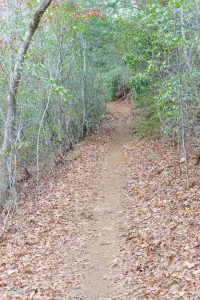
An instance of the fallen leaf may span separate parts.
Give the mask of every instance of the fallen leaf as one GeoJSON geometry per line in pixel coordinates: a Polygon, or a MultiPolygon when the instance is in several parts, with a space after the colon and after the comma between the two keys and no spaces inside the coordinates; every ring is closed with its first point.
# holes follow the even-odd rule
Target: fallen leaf
{"type": "Polygon", "coordinates": [[[16,271],[14,270],[7,270],[7,274],[10,276],[16,271]]]}

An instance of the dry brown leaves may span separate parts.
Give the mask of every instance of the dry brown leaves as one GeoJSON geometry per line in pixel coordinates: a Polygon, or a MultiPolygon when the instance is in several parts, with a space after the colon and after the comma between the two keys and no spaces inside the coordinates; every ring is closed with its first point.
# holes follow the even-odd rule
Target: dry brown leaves
{"type": "Polygon", "coordinates": [[[127,164],[128,178],[126,188],[127,196],[126,209],[126,221],[123,225],[123,229],[125,233],[122,243],[122,251],[121,256],[126,265],[123,269],[126,280],[125,284],[130,291],[131,299],[162,299],[171,300],[180,299],[184,300],[193,299],[200,299],[200,215],[200,190],[199,167],[194,166],[194,161],[190,158],[190,188],[185,187],[183,164],[176,149],[165,143],[159,140],[152,138],[141,140],[134,137],[134,142],[127,146],[125,150],[125,154],[128,160],[127,164]]]}
{"type": "MultiPolygon", "coordinates": [[[[119,234],[121,241],[121,249],[113,270],[119,275],[118,280],[123,283],[126,296],[119,294],[118,300],[142,300],[146,299],[167,300],[177,300],[200,299],[200,236],[199,209],[200,191],[199,169],[190,158],[190,188],[185,188],[183,165],[180,160],[177,150],[166,143],[152,138],[141,140],[135,136],[133,141],[123,148],[126,159],[125,170],[127,181],[125,188],[127,198],[123,199],[122,224],[119,234]]],[[[33,195],[33,186],[28,187],[30,191],[19,207],[18,215],[15,216],[12,227],[1,243],[0,256],[0,300],[17,299],[52,300],[65,299],[73,300],[84,299],[75,297],[71,291],[80,290],[81,280],[81,271],[80,266],[84,266],[83,257],[83,248],[86,241],[82,231],[82,225],[91,217],[88,213],[95,196],[94,176],[98,176],[102,167],[101,163],[109,142],[109,132],[127,113],[126,102],[121,102],[114,104],[104,128],[106,134],[93,137],[78,145],[73,155],[77,158],[67,165],[60,166],[52,180],[51,176],[47,175],[42,179],[42,193],[33,195]],[[115,112],[116,106],[121,107],[120,112],[122,116],[115,112]]]]}
{"type": "Polygon", "coordinates": [[[83,13],[76,13],[74,16],[74,17],[79,19],[80,18],[84,19],[97,18],[103,20],[107,17],[98,9],[89,9],[89,10],[83,13]]]}
{"type": "Polygon", "coordinates": [[[57,170],[55,179],[44,175],[42,186],[42,193],[33,195],[33,187],[30,185],[30,192],[20,205],[18,215],[15,216],[12,227],[6,234],[1,244],[0,255],[0,299],[35,299],[33,300],[42,299],[74,299],[71,291],[79,288],[80,284],[80,270],[82,246],[85,238],[82,234],[81,229],[82,223],[85,222],[85,206],[93,201],[93,177],[97,172],[100,167],[105,145],[104,137],[95,138],[81,143],[76,148],[74,154],[76,158],[72,163],[57,170]]]}

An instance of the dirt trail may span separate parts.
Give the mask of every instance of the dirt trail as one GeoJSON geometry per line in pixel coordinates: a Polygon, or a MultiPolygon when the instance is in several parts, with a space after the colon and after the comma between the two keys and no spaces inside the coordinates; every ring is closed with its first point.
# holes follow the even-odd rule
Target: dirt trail
{"type": "Polygon", "coordinates": [[[13,220],[12,227],[8,230],[1,242],[0,261],[0,299],[9,300],[13,299],[23,300],[27,299],[42,300],[94,300],[107,299],[128,300],[123,274],[119,275],[121,271],[118,261],[120,254],[120,224],[124,217],[123,212],[123,202],[126,196],[123,188],[126,182],[126,161],[125,152],[123,148],[131,138],[129,132],[130,122],[132,118],[132,106],[131,101],[109,103],[107,118],[101,131],[75,146],[75,150],[65,158],[67,162],[49,174],[45,174],[41,181],[41,194],[34,194],[34,182],[29,182],[28,191],[21,201],[17,214],[13,220]]]}
{"type": "Polygon", "coordinates": [[[199,182],[199,166],[194,165],[194,159],[190,157],[191,186],[186,189],[184,178],[184,164],[180,164],[180,157],[173,145],[151,136],[141,139],[138,135],[131,136],[130,125],[139,112],[132,110],[131,102],[121,101],[108,104],[108,113],[101,132],[96,133],[77,145],[74,150],[66,156],[66,162],[50,173],[41,178],[41,194],[34,194],[35,186],[33,181],[28,182],[28,192],[22,199],[12,223],[0,243],[0,299],[6,300],[139,300],[200,299],[199,228],[199,201],[200,197],[199,182]]]}
{"type": "Polygon", "coordinates": [[[92,220],[85,224],[83,230],[86,237],[85,252],[85,256],[87,264],[83,272],[82,283],[82,292],[86,300],[115,299],[121,289],[116,281],[116,272],[115,265],[119,251],[119,226],[123,212],[122,208],[123,196],[123,187],[125,184],[125,174],[124,166],[125,160],[123,150],[123,146],[130,140],[129,125],[131,111],[129,106],[125,105],[124,106],[110,103],[107,108],[111,116],[110,121],[112,125],[108,127],[111,128],[111,137],[109,148],[102,163],[102,169],[99,175],[96,179],[97,196],[91,208],[92,220]]]}

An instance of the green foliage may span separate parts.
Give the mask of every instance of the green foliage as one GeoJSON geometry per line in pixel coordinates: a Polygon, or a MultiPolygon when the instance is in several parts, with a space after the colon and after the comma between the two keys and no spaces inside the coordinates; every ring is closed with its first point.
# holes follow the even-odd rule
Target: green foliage
{"type": "Polygon", "coordinates": [[[134,132],[136,132],[143,137],[147,135],[151,134],[157,130],[160,126],[160,121],[157,115],[156,114],[149,118],[145,118],[144,120],[136,120],[133,125],[134,132]]]}
{"type": "MultiPolygon", "coordinates": [[[[23,165],[34,163],[39,150],[39,162],[47,159],[51,152],[55,150],[64,151],[82,138],[103,120],[105,112],[105,102],[109,97],[109,93],[105,86],[105,79],[108,73],[118,65],[114,40],[115,23],[111,18],[83,17],[87,7],[91,8],[89,1],[81,6],[66,2],[50,7],[41,23],[40,27],[36,33],[26,56],[17,101],[18,105],[16,125],[16,140],[13,150],[13,155],[17,155],[17,159],[23,165]]],[[[9,24],[5,21],[2,27],[4,35],[10,35],[11,50],[6,47],[1,49],[0,82],[2,102],[0,106],[0,121],[1,133],[3,133],[4,123],[7,108],[6,99],[9,87],[9,76],[19,47],[27,27],[27,23],[36,7],[38,1],[28,1],[21,11],[17,9],[12,13],[14,17],[9,24]],[[7,68],[8,62],[13,63],[7,68]],[[13,33],[16,37],[12,40],[13,33]]],[[[0,136],[2,142],[3,136],[0,136]]]]}
{"type": "MultiPolygon", "coordinates": [[[[160,129],[167,136],[176,135],[193,126],[193,118],[189,116],[193,110],[200,110],[199,95],[200,56],[199,19],[199,1],[179,0],[164,1],[158,0],[138,0],[134,4],[130,1],[103,1],[103,5],[93,0],[87,0],[76,6],[70,1],[60,1],[58,5],[54,5],[49,8],[38,30],[35,35],[25,59],[18,97],[18,105],[13,152],[24,165],[35,162],[39,144],[39,157],[41,161],[47,158],[49,154],[56,149],[63,152],[72,144],[79,140],[101,122],[105,114],[105,102],[114,99],[117,92],[127,84],[131,87],[136,106],[144,111],[144,120],[135,122],[134,128],[143,135],[160,129]],[[91,8],[97,12],[97,16],[91,16],[87,13],[91,8]]],[[[2,35],[8,37],[9,43],[0,48],[1,59],[0,64],[0,90],[2,100],[0,106],[0,136],[1,142],[7,107],[6,99],[9,88],[10,73],[19,47],[24,36],[28,21],[31,17],[38,1],[27,1],[22,10],[17,8],[13,11],[11,20],[3,19],[0,23],[2,35]]]]}
{"type": "Polygon", "coordinates": [[[105,88],[107,92],[107,100],[110,101],[114,100],[116,97],[116,93],[122,89],[128,82],[129,76],[129,69],[122,66],[120,66],[113,69],[106,73],[105,78],[104,76],[105,84],[105,88]]]}
{"type": "Polygon", "coordinates": [[[149,159],[152,160],[159,160],[160,157],[159,154],[155,153],[150,153],[148,156],[149,159]]]}
{"type": "MultiPolygon", "coordinates": [[[[164,1],[137,1],[138,7],[133,17],[128,19],[118,19],[118,27],[121,28],[119,48],[124,54],[124,63],[130,67],[132,73],[131,84],[134,90],[135,99],[138,107],[143,108],[145,112],[150,112],[156,119],[160,119],[161,130],[166,134],[181,132],[183,117],[185,122],[189,124],[189,113],[194,105],[200,107],[199,98],[199,85],[197,79],[200,69],[199,42],[199,34],[197,28],[200,29],[199,1],[184,1],[180,0],[164,1]]],[[[156,121],[148,119],[146,126],[140,126],[144,131],[152,125],[156,121]]]]}

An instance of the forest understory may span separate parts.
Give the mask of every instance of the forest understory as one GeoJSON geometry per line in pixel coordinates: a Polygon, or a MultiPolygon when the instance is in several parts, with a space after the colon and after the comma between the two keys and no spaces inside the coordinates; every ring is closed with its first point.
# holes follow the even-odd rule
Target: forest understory
{"type": "Polygon", "coordinates": [[[184,165],[177,147],[157,136],[141,138],[136,134],[132,134],[132,123],[138,112],[132,106],[132,101],[125,100],[108,103],[106,120],[98,131],[77,145],[74,150],[66,156],[66,161],[55,170],[44,175],[40,187],[40,192],[36,193],[33,179],[26,183],[26,193],[22,197],[10,228],[6,231],[1,241],[0,256],[0,299],[69,300],[134,300],[152,299],[161,300],[180,300],[200,299],[200,273],[199,204],[200,194],[199,169],[193,157],[189,158],[190,186],[186,188],[184,177],[184,165]]]}

